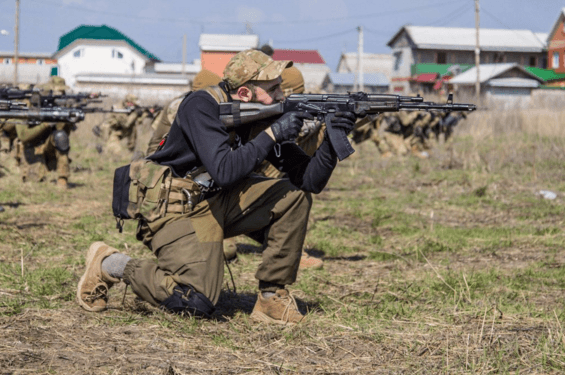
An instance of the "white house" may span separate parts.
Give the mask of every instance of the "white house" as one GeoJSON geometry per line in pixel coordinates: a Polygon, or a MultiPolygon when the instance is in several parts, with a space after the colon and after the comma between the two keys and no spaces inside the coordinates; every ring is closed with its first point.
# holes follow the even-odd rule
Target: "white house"
{"type": "MultiPolygon", "coordinates": [[[[90,26],[82,25],[62,36],[59,41],[58,51],[53,56],[58,62],[58,73],[74,91],[100,91],[111,96],[122,97],[131,92],[142,99],[165,101],[179,94],[188,91],[190,76],[174,72],[166,72],[160,75],[155,68],[155,64],[159,63],[159,58],[148,51],[119,31],[106,25],[98,26],[90,26]]],[[[189,67],[190,72],[195,69],[189,67]]]]}

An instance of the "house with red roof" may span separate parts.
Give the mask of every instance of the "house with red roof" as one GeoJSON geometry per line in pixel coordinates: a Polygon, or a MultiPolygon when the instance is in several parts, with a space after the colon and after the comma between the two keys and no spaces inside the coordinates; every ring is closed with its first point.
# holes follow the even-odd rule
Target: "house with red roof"
{"type": "Polygon", "coordinates": [[[301,72],[304,78],[305,84],[305,93],[319,92],[322,88],[323,82],[327,75],[331,70],[326,64],[323,58],[317,50],[305,50],[283,49],[275,49],[272,58],[277,61],[282,60],[291,60],[294,64],[301,72]]]}

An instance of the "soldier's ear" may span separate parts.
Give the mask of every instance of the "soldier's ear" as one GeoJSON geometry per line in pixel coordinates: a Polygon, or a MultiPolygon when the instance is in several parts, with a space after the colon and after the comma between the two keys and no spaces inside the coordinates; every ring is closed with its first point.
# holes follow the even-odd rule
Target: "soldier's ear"
{"type": "Polygon", "coordinates": [[[237,90],[237,95],[239,100],[243,102],[249,102],[251,101],[253,97],[253,93],[252,92],[248,87],[244,86],[240,86],[237,90]]]}

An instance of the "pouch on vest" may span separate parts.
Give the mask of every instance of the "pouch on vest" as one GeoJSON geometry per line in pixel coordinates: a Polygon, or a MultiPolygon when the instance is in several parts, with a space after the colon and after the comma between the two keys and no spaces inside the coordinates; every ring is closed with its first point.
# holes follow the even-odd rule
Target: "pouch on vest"
{"type": "Polygon", "coordinates": [[[160,165],[148,160],[142,159],[131,163],[130,171],[131,185],[129,191],[129,202],[135,202],[135,211],[133,217],[135,219],[143,219],[149,222],[152,222],[160,217],[164,217],[167,210],[167,202],[171,184],[172,176],[170,167],[160,165]]]}
{"type": "Polygon", "coordinates": [[[114,177],[112,209],[117,221],[117,228],[122,233],[123,225],[123,220],[130,219],[144,219],[150,222],[165,215],[167,207],[167,199],[171,184],[171,171],[169,167],[160,165],[144,159],[140,159],[120,168],[116,169],[114,177]]]}

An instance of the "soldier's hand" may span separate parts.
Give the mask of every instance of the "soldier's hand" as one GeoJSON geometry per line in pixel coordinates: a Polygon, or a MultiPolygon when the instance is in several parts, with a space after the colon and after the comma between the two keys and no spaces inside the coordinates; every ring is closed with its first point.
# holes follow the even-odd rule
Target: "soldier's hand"
{"type": "Polygon", "coordinates": [[[356,120],[356,115],[352,112],[336,112],[334,116],[331,121],[332,126],[336,128],[340,128],[344,130],[348,134],[354,129],[356,120]]]}
{"type": "Polygon", "coordinates": [[[275,142],[279,143],[296,139],[303,125],[304,119],[311,120],[315,119],[312,115],[307,112],[289,112],[280,117],[276,122],[271,125],[271,129],[275,138],[275,142]]]}

